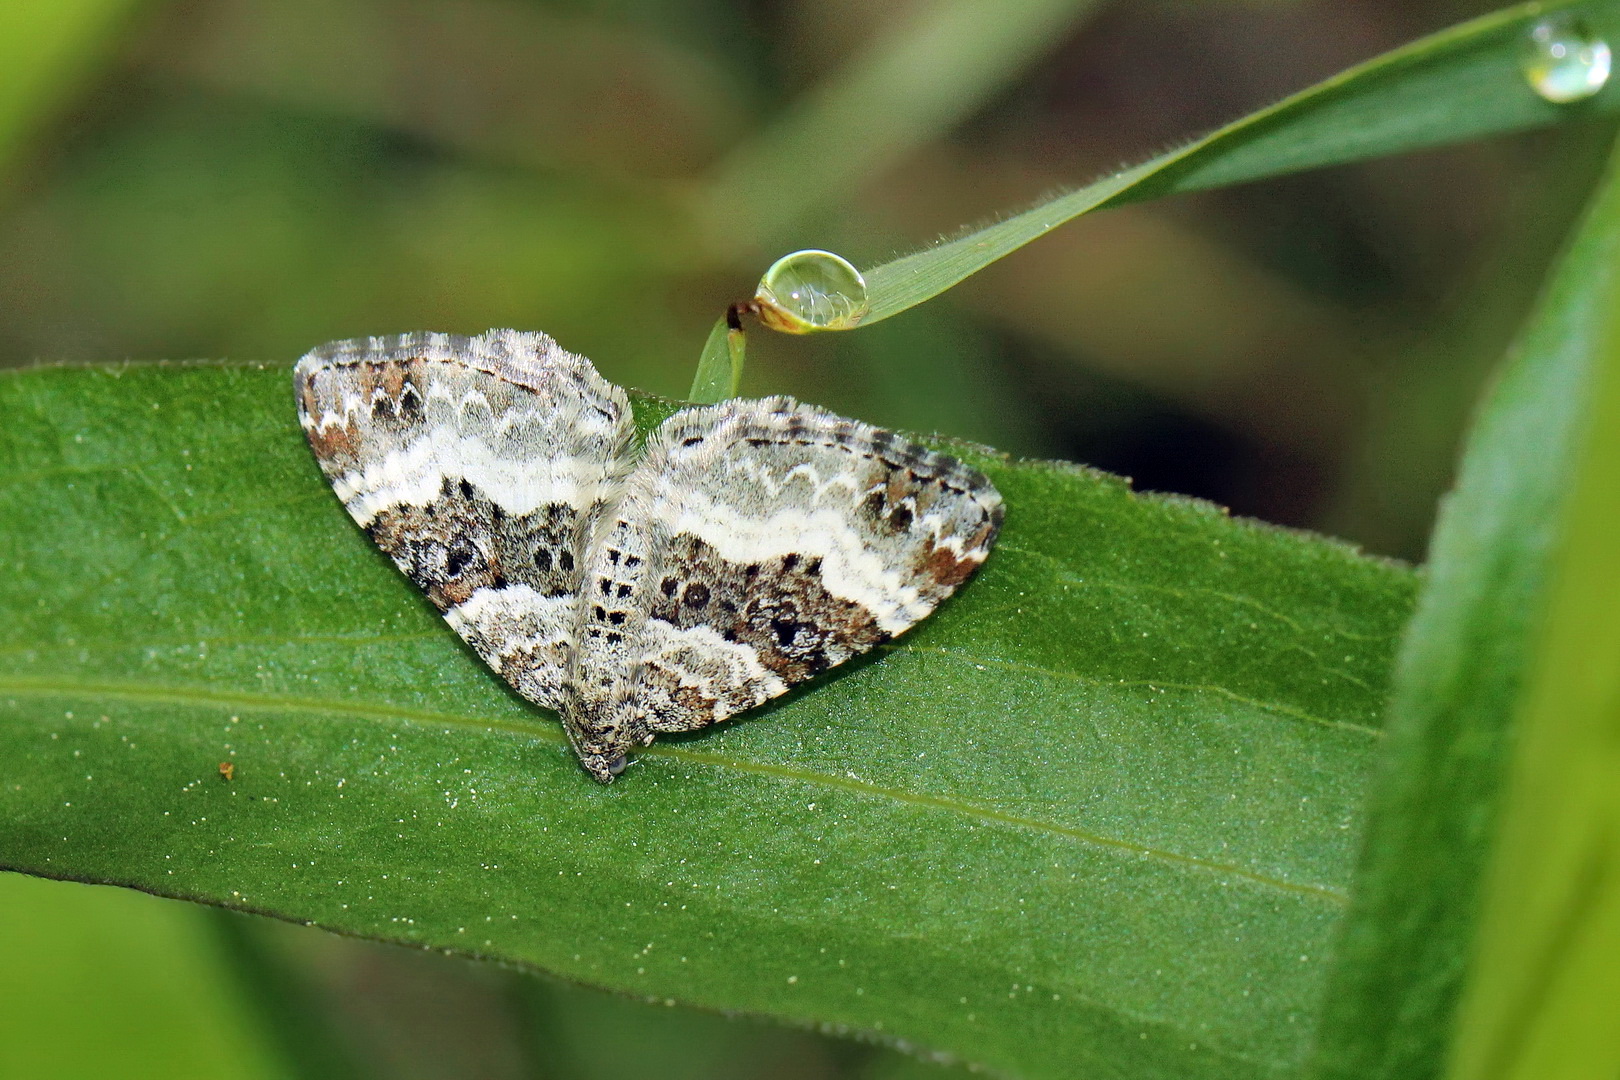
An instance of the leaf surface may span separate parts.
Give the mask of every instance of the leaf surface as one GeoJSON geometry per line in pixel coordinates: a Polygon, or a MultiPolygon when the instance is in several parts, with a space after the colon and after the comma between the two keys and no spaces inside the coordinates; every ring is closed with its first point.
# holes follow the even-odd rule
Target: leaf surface
{"type": "MultiPolygon", "coordinates": [[[[1203,503],[1137,494],[1103,473],[956,448],[991,473],[1010,507],[1003,536],[982,572],[933,618],[886,650],[719,730],[652,747],[618,784],[599,788],[573,763],[554,718],[527,705],[482,666],[347,518],[320,476],[295,423],[287,369],[199,365],[33,370],[1,377],[0,621],[0,867],[138,888],[318,924],[340,932],[512,961],[628,993],[866,1033],[1023,1076],[1248,1077],[1289,1073],[1303,1058],[1348,880],[1396,635],[1409,613],[1415,576],[1327,540],[1238,521],[1203,503]]],[[[641,399],[645,420],[671,406],[641,399]]]]}

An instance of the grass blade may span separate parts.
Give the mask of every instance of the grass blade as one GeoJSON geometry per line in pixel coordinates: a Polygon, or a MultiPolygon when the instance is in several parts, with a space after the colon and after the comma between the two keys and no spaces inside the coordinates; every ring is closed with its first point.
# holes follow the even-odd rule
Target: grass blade
{"type": "Polygon", "coordinates": [[[1620,89],[1613,82],[1593,98],[1574,106],[1550,104],[1529,89],[1519,65],[1526,32],[1546,12],[1565,9],[1580,16],[1600,36],[1620,41],[1620,5],[1611,0],[1564,5],[1524,4],[1458,25],[1364,63],[1189,144],[984,228],[865,271],[872,309],[861,325],[876,323],[934,297],[980,269],[1081,214],[1111,206],[1421,148],[1613,111],[1620,106],[1620,89]]]}
{"type": "MultiPolygon", "coordinates": [[[[1399,661],[1383,781],[1376,792],[1350,920],[1329,989],[1316,1067],[1319,1077],[1411,1079],[1440,1075],[1453,1034],[1458,997],[1478,926],[1483,876],[1504,796],[1514,722],[1531,700],[1541,622],[1562,548],[1561,529],[1590,423],[1598,360],[1612,346],[1620,239],[1620,188],[1612,171],[1471,434],[1457,485],[1436,528],[1428,579],[1399,661]]],[[[1549,891],[1538,911],[1549,918],[1574,882],[1563,876],[1536,885],[1549,891]]],[[[1547,858],[1566,875],[1603,848],[1548,852],[1547,858]]],[[[1558,691],[1572,695],[1612,677],[1613,654],[1605,653],[1597,679],[1558,691]]],[[[1603,640],[1605,620],[1573,631],[1603,640]]],[[[1545,924],[1524,947],[1546,946],[1545,924]]],[[[1598,827],[1597,803],[1586,806],[1587,824],[1598,827]]],[[[1576,831],[1583,844],[1603,834],[1576,831]]],[[[1600,513],[1613,514],[1611,490],[1600,513]]]]}
{"type": "Polygon", "coordinates": [[[1516,711],[1512,758],[1491,865],[1484,882],[1483,910],[1448,1074],[1456,1080],[1528,1080],[1533,1077],[1620,1075],[1620,1030],[1611,1022],[1620,993],[1620,708],[1620,577],[1615,574],[1614,536],[1620,535],[1620,277],[1620,183],[1612,179],[1589,227],[1608,231],[1607,269],[1590,266],[1593,314],[1601,323],[1591,363],[1602,367],[1587,377],[1595,389],[1578,429],[1579,449],[1562,533],[1555,550],[1545,619],[1529,643],[1525,660],[1527,685],[1516,711]]]}

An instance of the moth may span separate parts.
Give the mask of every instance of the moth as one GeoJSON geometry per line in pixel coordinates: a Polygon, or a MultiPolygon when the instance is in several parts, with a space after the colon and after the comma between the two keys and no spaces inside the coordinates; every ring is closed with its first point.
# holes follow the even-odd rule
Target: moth
{"type": "Polygon", "coordinates": [[[295,387],[300,421],[319,465],[349,513],[482,659],[524,698],[557,712],[584,770],[605,784],[624,771],[629,754],[661,734],[697,730],[752,708],[906,631],[936,608],[984,562],[1004,518],[1001,497],[981,471],[887,432],[781,396],[683,408],[638,443],[626,392],[542,333],[493,330],[476,337],[423,333],[340,341],[318,347],[296,362],[295,387]]]}

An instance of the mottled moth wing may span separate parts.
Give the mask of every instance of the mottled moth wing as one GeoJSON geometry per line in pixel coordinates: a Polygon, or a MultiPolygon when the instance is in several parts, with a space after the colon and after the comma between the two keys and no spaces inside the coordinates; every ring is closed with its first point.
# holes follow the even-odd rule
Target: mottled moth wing
{"type": "Polygon", "coordinates": [[[294,376],[300,419],[318,462],[351,515],[486,662],[528,699],[561,710],[587,539],[604,505],[614,497],[633,431],[625,392],[601,378],[587,360],[563,350],[544,334],[493,330],[474,338],[428,333],[348,340],[321,346],[300,359],[294,376]]]}
{"type": "Polygon", "coordinates": [[[582,638],[573,664],[581,709],[576,745],[614,761],[626,748],[650,742],[656,733],[693,730],[746,710],[905,631],[928,614],[983,562],[1002,520],[1002,499],[980,471],[865,424],[779,397],[687,409],[672,416],[652,435],[619,503],[599,524],[582,587],[582,638]]]}

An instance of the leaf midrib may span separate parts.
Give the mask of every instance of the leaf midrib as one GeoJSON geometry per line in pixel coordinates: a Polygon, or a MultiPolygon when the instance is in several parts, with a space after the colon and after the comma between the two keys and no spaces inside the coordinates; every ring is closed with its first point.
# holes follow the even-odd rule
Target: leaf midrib
{"type": "MultiPolygon", "coordinates": [[[[1112,850],[1127,852],[1171,866],[1187,867],[1245,881],[1284,893],[1307,896],[1344,907],[1348,901],[1346,891],[1331,886],[1293,882],[1240,867],[1152,847],[1067,826],[1018,815],[958,799],[886,787],[865,780],[777,764],[749,761],[675,745],[654,744],[639,753],[841,790],[909,806],[941,810],[983,822],[1017,828],[1112,850]]],[[[560,728],[492,718],[480,719],[397,706],[283,696],[215,692],[193,688],[170,688],[147,683],[93,682],[65,683],[52,680],[0,676],[0,694],[72,697],[93,696],[190,706],[224,706],[246,711],[268,709],[401,721],[429,726],[451,726],[505,732],[560,745],[565,741],[560,728]]]]}
{"type": "MultiPolygon", "coordinates": [[[[963,662],[1098,687],[1188,691],[1215,694],[1230,701],[1298,721],[1383,740],[1383,730],[1352,721],[1327,718],[1291,705],[1246,696],[1219,684],[1179,682],[1159,679],[1121,679],[1099,678],[1022,661],[975,655],[956,649],[913,642],[905,642],[876,647],[873,654],[891,655],[903,652],[930,653],[963,662]]],[[[345,634],[265,636],[202,635],[162,641],[133,642],[98,639],[0,648],[0,657],[23,656],[37,657],[54,653],[108,654],[126,651],[170,650],[194,646],[202,648],[237,648],[246,646],[328,644],[333,643],[349,646],[394,644],[432,640],[443,635],[437,629],[406,633],[350,635],[345,634]]],[[[476,726],[479,722],[463,717],[457,723],[476,726]]]]}

